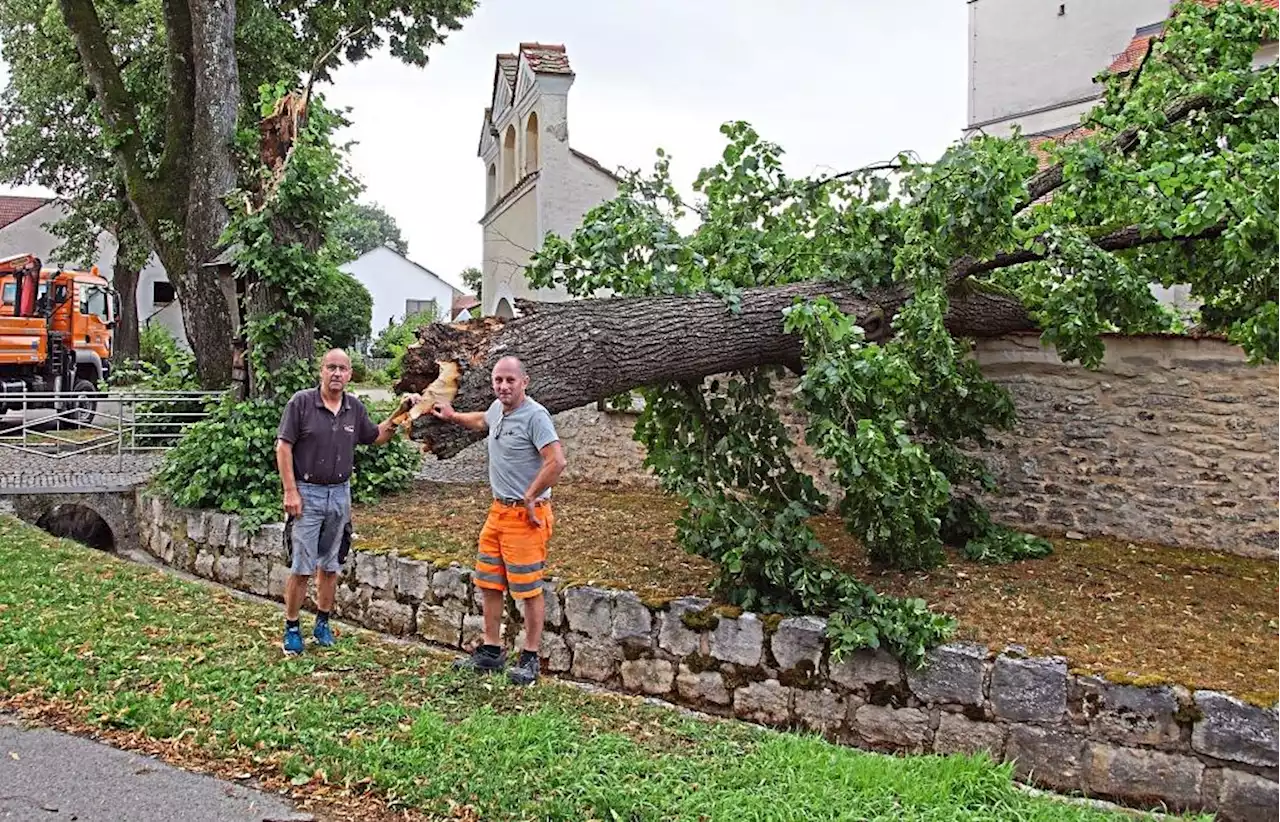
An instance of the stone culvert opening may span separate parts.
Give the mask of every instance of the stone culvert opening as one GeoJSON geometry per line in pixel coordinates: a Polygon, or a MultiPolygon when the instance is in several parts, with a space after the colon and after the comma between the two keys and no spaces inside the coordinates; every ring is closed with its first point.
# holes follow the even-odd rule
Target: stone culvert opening
{"type": "Polygon", "coordinates": [[[97,513],[87,506],[71,503],[64,503],[53,506],[37,520],[36,526],[55,536],[71,539],[93,548],[109,552],[116,552],[116,539],[109,524],[97,513]]]}

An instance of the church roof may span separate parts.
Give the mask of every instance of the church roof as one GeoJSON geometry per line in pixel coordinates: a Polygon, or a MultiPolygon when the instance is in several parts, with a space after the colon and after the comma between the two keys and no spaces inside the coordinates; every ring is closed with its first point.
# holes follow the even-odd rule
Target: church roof
{"type": "MultiPolygon", "coordinates": [[[[1116,56],[1108,68],[1109,73],[1120,74],[1137,68],[1146,56],[1153,40],[1162,37],[1165,21],[1158,22],[1138,28],[1126,48],[1116,56]]],[[[1275,10],[1280,8],[1280,0],[1246,0],[1254,5],[1275,10]]],[[[1211,8],[1219,5],[1220,0],[1197,0],[1197,4],[1211,8]]]]}
{"type": "Polygon", "coordinates": [[[520,46],[520,55],[529,62],[531,69],[537,73],[573,75],[567,56],[564,44],[543,44],[535,42],[522,42],[520,46]]]}
{"type": "Polygon", "coordinates": [[[495,71],[494,86],[496,88],[499,75],[503,77],[509,88],[514,91],[517,76],[519,59],[518,55],[509,53],[497,54],[495,71]]]}

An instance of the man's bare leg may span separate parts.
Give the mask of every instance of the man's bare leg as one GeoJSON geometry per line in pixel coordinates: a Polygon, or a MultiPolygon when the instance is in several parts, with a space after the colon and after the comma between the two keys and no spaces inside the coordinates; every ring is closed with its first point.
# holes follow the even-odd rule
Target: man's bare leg
{"type": "Polygon", "coordinates": [[[531,651],[537,653],[540,648],[540,641],[545,622],[545,600],[543,595],[540,591],[537,595],[523,600],[524,605],[523,610],[525,629],[525,637],[524,650],[531,651]]]}
{"type": "Polygon", "coordinates": [[[301,607],[305,599],[310,578],[309,576],[290,574],[287,579],[284,594],[286,619],[290,621],[298,620],[301,607]]]}
{"type": "Polygon", "coordinates": [[[504,600],[504,591],[482,588],[483,599],[482,604],[484,627],[484,643],[493,646],[500,646],[500,632],[504,600]]]}
{"type": "Polygon", "coordinates": [[[321,569],[317,571],[317,610],[326,613],[332,612],[335,599],[338,574],[321,569]]]}

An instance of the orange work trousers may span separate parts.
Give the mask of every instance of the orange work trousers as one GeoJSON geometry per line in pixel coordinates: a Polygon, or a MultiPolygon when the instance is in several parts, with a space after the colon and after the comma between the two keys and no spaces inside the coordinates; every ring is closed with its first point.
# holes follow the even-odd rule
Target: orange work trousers
{"type": "Polygon", "coordinates": [[[542,588],[548,542],[553,530],[554,518],[549,501],[539,502],[535,508],[537,518],[541,520],[541,526],[532,525],[524,504],[510,504],[495,500],[492,504],[479,538],[479,550],[473,576],[476,585],[483,589],[502,591],[509,589],[515,599],[525,599],[540,595],[542,588]]]}

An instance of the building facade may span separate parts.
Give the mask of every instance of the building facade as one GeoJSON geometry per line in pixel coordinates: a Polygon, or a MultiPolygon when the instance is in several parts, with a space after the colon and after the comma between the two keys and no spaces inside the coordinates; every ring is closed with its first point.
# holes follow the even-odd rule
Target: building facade
{"type": "Polygon", "coordinates": [[[531,289],[524,275],[525,266],[548,233],[569,237],[590,208],[617,195],[619,179],[591,157],[569,147],[568,94],[574,79],[564,46],[522,42],[517,53],[497,54],[490,106],[485,109],[478,150],[485,172],[486,210],[480,221],[483,230],[482,313],[514,317],[515,300],[561,301],[570,297],[563,289],[531,289]]]}
{"type": "Polygon", "coordinates": [[[372,298],[371,332],[374,337],[391,323],[404,319],[407,315],[430,310],[438,321],[452,322],[454,301],[463,294],[433,272],[386,246],[380,246],[365,253],[355,260],[340,266],[340,270],[350,275],[365,286],[372,298]]]}
{"type": "MultiPolygon", "coordinates": [[[[968,0],[969,20],[968,125],[965,136],[981,133],[1007,137],[1017,125],[1026,138],[1059,138],[1076,128],[1083,116],[1096,105],[1104,88],[1093,80],[1104,70],[1123,71],[1133,68],[1143,57],[1152,37],[1159,35],[1173,8],[1174,0],[968,0]]],[[[1255,57],[1255,65],[1261,66],[1276,62],[1277,43],[1264,44],[1255,57]]],[[[1278,0],[1255,0],[1274,9],[1278,0]]]]}
{"type": "MultiPolygon", "coordinates": [[[[53,255],[62,241],[50,228],[69,215],[65,205],[54,199],[26,197],[0,196],[0,258],[29,253],[38,256],[46,267],[79,267],[80,261],[60,260],[53,255]]],[[[159,325],[167,328],[181,344],[186,345],[185,328],[180,308],[164,268],[153,253],[140,273],[135,300],[140,329],[149,325],[159,325]]],[[[110,232],[104,231],[99,235],[96,258],[89,264],[98,266],[100,274],[110,280],[113,273],[118,243],[110,232]]]]}

